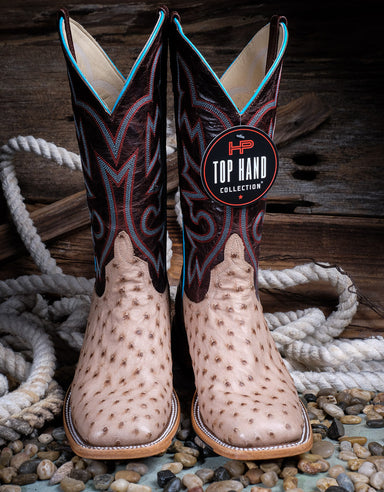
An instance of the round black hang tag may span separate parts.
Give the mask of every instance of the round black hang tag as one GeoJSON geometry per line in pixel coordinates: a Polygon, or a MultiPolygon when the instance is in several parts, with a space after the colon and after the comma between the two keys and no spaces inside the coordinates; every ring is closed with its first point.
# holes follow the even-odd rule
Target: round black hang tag
{"type": "Polygon", "coordinates": [[[274,144],[267,134],[259,129],[247,126],[238,126],[227,129],[212,140],[204,153],[201,169],[201,178],[205,189],[209,196],[223,204],[233,206],[243,206],[251,204],[262,197],[271,187],[276,177],[278,168],[278,155],[274,144]]]}

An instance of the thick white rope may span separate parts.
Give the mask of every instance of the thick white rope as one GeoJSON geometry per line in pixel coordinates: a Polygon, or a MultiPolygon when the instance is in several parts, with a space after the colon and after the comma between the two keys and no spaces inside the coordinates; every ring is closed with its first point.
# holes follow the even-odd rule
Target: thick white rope
{"type": "MultiPolygon", "coordinates": [[[[9,374],[18,381],[22,382],[26,380],[30,372],[31,368],[31,364],[24,359],[24,357],[11,349],[4,346],[0,344],[0,371],[2,375],[9,374]]],[[[2,315],[0,318],[0,322],[1,324],[4,318],[2,315]]],[[[7,391],[1,391],[0,396],[2,396],[7,391]]]]}
{"type": "MultiPolygon", "coordinates": [[[[32,152],[74,170],[81,170],[80,156],[43,140],[29,136],[14,138],[2,147],[0,155],[0,178],[12,218],[23,241],[42,274],[25,276],[0,282],[0,330],[4,333],[0,347],[0,373],[8,374],[21,383],[18,389],[9,393],[6,378],[0,376],[0,437],[5,436],[9,439],[17,439],[23,432],[28,433],[34,425],[42,425],[41,418],[51,418],[63,396],[52,379],[55,362],[54,349],[48,335],[61,338],[75,350],[81,349],[94,281],[79,277],[64,275],[41,240],[26,209],[18,184],[12,158],[16,152],[32,152]],[[32,363],[28,362],[20,351],[9,345],[16,345],[16,340],[26,350],[32,350],[32,363]],[[47,293],[61,298],[51,303],[45,299],[47,293]]],[[[335,340],[352,320],[357,308],[357,298],[352,280],[337,269],[312,263],[281,271],[259,270],[259,288],[271,290],[284,290],[311,283],[326,282],[334,288],[339,298],[338,308],[326,317],[320,309],[314,308],[284,313],[266,313],[267,323],[299,390],[310,389],[314,391],[322,387],[334,386],[338,389],[356,386],[379,391],[384,391],[384,374],[380,367],[384,358],[384,342],[382,338],[359,340],[335,340]]],[[[174,139],[168,128],[167,155],[175,151],[174,139]]],[[[182,217],[178,193],[176,199],[176,210],[178,222],[182,227],[182,217]]],[[[169,269],[172,252],[169,236],[167,242],[167,266],[169,269]]]]}
{"type": "Polygon", "coordinates": [[[15,153],[20,151],[31,152],[50,160],[54,160],[57,164],[66,166],[73,170],[81,170],[81,162],[79,156],[44,140],[19,136],[20,137],[10,139],[7,144],[1,148],[0,159],[0,177],[4,193],[12,219],[26,247],[36,264],[43,273],[61,273],[62,270],[56,265],[56,261],[52,258],[37,232],[26,208],[23,199],[17,180],[14,167],[12,163],[12,159],[15,153]]]}
{"type": "Polygon", "coordinates": [[[26,324],[20,316],[15,316],[2,314],[0,318],[0,333],[5,331],[23,339],[29,344],[33,351],[33,361],[27,379],[14,391],[5,395],[0,398],[0,425],[6,425],[8,420],[12,415],[20,413],[21,410],[40,400],[45,394],[49,384],[52,380],[56,362],[52,343],[47,333],[31,323],[28,324],[28,336],[25,336],[26,324]]]}

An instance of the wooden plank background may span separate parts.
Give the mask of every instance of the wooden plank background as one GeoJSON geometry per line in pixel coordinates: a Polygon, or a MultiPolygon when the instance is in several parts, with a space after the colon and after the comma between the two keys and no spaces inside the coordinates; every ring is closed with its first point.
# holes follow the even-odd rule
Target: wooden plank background
{"type": "MultiPolygon", "coordinates": [[[[384,234],[383,139],[383,51],[381,45],[381,26],[376,1],[364,2],[364,9],[359,2],[334,2],[268,1],[261,4],[251,0],[168,1],[170,7],[180,12],[184,29],[220,75],[253,35],[275,12],[288,17],[290,39],[284,65],[280,96],[280,109],[302,97],[313,97],[319,103],[318,114],[324,116],[316,129],[306,122],[300,136],[280,146],[280,173],[270,193],[261,251],[261,268],[285,268],[313,259],[339,265],[352,277],[363,300],[355,319],[343,335],[351,337],[363,337],[384,332],[383,308],[384,286],[383,244],[384,234]]],[[[127,74],[146,41],[157,17],[157,3],[152,1],[116,3],[110,0],[97,4],[85,1],[68,3],[44,0],[16,0],[0,3],[1,120],[0,144],[17,135],[31,135],[45,139],[78,153],[65,66],[56,31],[56,10],[63,6],[96,37],[123,74],[127,74]]],[[[92,253],[81,173],[59,168],[43,160],[24,154],[17,157],[16,166],[21,190],[52,253],[66,273],[91,277],[93,273],[92,253]],[[73,214],[66,214],[66,228],[56,230],[61,212],[69,202],[73,214]],[[53,215],[46,220],[47,206],[53,215]]],[[[0,201],[0,279],[33,273],[36,269],[16,237],[2,195],[0,201]]],[[[176,155],[169,159],[168,205],[170,234],[174,244],[170,283],[177,285],[182,260],[180,231],[175,219],[176,155]]],[[[326,308],[334,302],[333,293],[314,290],[301,297],[300,305],[318,303],[326,308]]],[[[288,309],[298,301],[289,297],[262,295],[262,301],[271,309],[288,309]]],[[[173,98],[169,79],[168,101],[169,117],[173,117],[173,98]]],[[[294,119],[288,123],[290,135],[300,122],[294,119]]],[[[287,123],[278,130],[282,135],[288,127],[287,123]]]]}

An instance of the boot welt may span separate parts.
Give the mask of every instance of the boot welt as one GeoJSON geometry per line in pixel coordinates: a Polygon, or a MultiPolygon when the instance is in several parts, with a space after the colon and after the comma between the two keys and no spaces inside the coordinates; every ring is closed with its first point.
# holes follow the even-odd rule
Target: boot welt
{"type": "Polygon", "coordinates": [[[191,417],[193,427],[197,435],[208,445],[212,448],[215,453],[227,458],[238,460],[272,459],[297,455],[308,451],[312,446],[312,429],[304,406],[300,400],[304,424],[303,431],[299,440],[292,442],[284,443],[277,445],[268,446],[240,447],[228,444],[215,436],[205,425],[201,417],[198,400],[197,393],[195,393],[192,404],[191,417]]]}
{"type": "Polygon", "coordinates": [[[152,456],[165,452],[171,444],[172,440],[178,429],[180,421],[180,406],[178,398],[173,390],[171,406],[171,415],[167,426],[163,433],[155,440],[141,445],[123,446],[93,446],[84,440],[77,432],[72,421],[70,402],[71,392],[69,388],[65,398],[63,412],[65,432],[69,443],[73,451],[80,457],[94,459],[127,459],[140,458],[152,456]]]}

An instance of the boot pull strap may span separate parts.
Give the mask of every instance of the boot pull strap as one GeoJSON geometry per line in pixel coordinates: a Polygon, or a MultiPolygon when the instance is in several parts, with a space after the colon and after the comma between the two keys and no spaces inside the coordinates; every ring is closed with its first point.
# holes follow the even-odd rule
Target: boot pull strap
{"type": "Polygon", "coordinates": [[[66,35],[68,46],[71,53],[75,60],[76,62],[76,56],[73,41],[70,25],[69,13],[68,13],[67,9],[61,8],[58,13],[59,15],[59,19],[61,16],[64,20],[64,24],[66,35]]]}
{"type": "Polygon", "coordinates": [[[181,18],[178,12],[176,11],[172,11],[171,14],[171,21],[174,22],[174,20],[178,20],[176,21],[181,22],[181,18]]]}
{"type": "Polygon", "coordinates": [[[270,21],[270,26],[269,37],[268,48],[265,73],[267,73],[272,65],[276,57],[278,48],[279,32],[280,22],[288,23],[285,17],[277,15],[273,15],[270,21]]]}
{"type": "Polygon", "coordinates": [[[159,11],[163,11],[163,14],[164,12],[166,18],[169,18],[170,14],[170,12],[168,6],[164,4],[161,4],[159,7],[159,11]]]}

